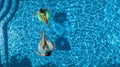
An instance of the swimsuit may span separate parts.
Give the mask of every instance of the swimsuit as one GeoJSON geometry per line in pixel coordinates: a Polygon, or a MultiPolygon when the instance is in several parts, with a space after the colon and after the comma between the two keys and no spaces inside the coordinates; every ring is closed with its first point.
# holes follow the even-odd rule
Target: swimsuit
{"type": "MultiPolygon", "coordinates": [[[[45,10],[44,13],[48,21],[50,18],[50,12],[47,10],[45,10]]],[[[44,22],[42,15],[39,13],[37,15],[38,19],[42,22],[44,22]]]]}

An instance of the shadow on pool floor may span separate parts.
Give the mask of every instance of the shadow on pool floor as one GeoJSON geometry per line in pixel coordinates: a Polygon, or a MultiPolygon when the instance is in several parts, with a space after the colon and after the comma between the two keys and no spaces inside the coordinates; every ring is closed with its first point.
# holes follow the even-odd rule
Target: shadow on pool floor
{"type": "Polygon", "coordinates": [[[63,36],[59,36],[55,41],[55,45],[58,50],[71,50],[71,48],[69,42],[64,36],[65,32],[61,35],[63,36]]]}
{"type": "Polygon", "coordinates": [[[57,67],[57,65],[50,62],[47,63],[43,65],[35,66],[38,67],[57,67]]]}
{"type": "Polygon", "coordinates": [[[112,60],[116,59],[118,57],[113,57],[115,58],[112,58],[107,61],[107,65],[104,67],[120,67],[120,63],[116,62],[113,63],[112,60]]]}
{"type": "Polygon", "coordinates": [[[9,66],[12,67],[32,67],[32,65],[30,61],[27,57],[25,57],[20,61],[16,58],[20,55],[16,54],[18,55],[15,55],[11,57],[9,66]]]}
{"type": "Polygon", "coordinates": [[[1,55],[0,57],[0,67],[3,67],[3,64],[1,62],[1,55]]]}
{"type": "Polygon", "coordinates": [[[56,12],[54,16],[54,19],[55,23],[63,24],[66,20],[67,21],[66,15],[67,16],[66,12],[56,12]]]}
{"type": "Polygon", "coordinates": [[[111,64],[105,67],[120,67],[120,63],[113,63],[115,64],[111,64]]]}

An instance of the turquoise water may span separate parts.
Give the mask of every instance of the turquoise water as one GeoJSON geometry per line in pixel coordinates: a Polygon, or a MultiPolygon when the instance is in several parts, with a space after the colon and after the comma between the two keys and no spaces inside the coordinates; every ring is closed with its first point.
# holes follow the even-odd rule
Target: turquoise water
{"type": "Polygon", "coordinates": [[[16,0],[0,0],[0,60],[0,67],[53,67],[120,67],[120,0],[67,0],[16,0]],[[52,41],[55,47],[54,51],[53,51],[51,56],[47,57],[40,56],[34,53],[33,50],[37,50],[37,48],[38,44],[41,39],[39,34],[38,31],[42,31],[43,28],[46,32],[46,38],[52,41]],[[37,18],[38,17],[32,15],[40,9],[41,8],[48,8],[51,12],[51,17],[49,21],[50,28],[47,28],[45,24],[41,23],[37,18]]]}

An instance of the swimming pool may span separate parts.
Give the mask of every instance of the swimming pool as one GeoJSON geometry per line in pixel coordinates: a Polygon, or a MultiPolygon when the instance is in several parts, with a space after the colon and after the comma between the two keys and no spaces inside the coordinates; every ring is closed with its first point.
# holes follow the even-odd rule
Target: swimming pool
{"type": "Polygon", "coordinates": [[[0,0],[0,48],[1,52],[0,53],[0,67],[7,67],[5,66],[14,67],[119,67],[120,65],[120,31],[120,0],[67,0],[53,0],[55,1],[49,0],[0,0]],[[39,33],[38,35],[38,31],[41,31],[43,28],[46,32],[46,37],[51,40],[54,44],[55,48],[51,56],[47,57],[39,56],[32,51],[37,49],[38,42],[41,40],[39,33]],[[40,9],[41,8],[46,8],[50,9],[51,13],[51,18],[49,21],[50,28],[48,28],[38,20],[36,16],[33,16],[34,13],[40,9]]]}

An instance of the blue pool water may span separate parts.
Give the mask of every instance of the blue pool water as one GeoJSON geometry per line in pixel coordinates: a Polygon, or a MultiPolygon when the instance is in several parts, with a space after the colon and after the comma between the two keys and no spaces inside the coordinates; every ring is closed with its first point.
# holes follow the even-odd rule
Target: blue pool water
{"type": "Polygon", "coordinates": [[[0,0],[0,67],[120,67],[120,0],[0,0]],[[47,57],[40,56],[34,53],[33,50],[37,50],[37,48],[38,44],[41,39],[39,33],[38,35],[38,31],[42,31],[42,29],[44,29],[46,33],[46,38],[52,41],[55,47],[54,51],[53,51],[51,56],[47,57]],[[40,9],[41,8],[46,8],[50,9],[51,13],[51,17],[49,21],[50,28],[48,28],[42,23],[38,20],[36,16],[33,16],[34,13],[40,9]]]}

